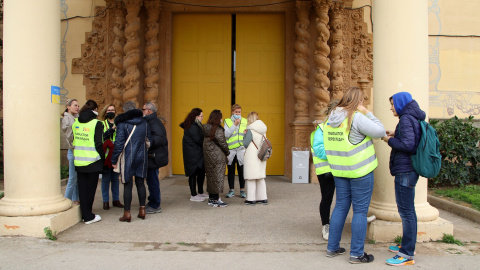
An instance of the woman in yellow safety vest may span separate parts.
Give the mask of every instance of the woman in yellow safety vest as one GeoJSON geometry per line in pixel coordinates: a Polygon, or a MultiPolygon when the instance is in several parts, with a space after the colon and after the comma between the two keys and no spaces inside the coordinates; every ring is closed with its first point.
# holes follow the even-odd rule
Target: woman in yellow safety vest
{"type": "Polygon", "coordinates": [[[330,113],[323,129],[325,151],[332,175],[334,176],[336,192],[336,204],[331,217],[326,257],[333,257],[345,253],[345,249],[340,246],[340,242],[345,220],[351,206],[353,206],[353,215],[351,227],[352,233],[350,253],[350,263],[368,263],[373,261],[375,257],[364,252],[364,245],[367,227],[367,215],[374,184],[374,177],[373,172],[378,164],[372,138],[383,138],[386,134],[383,124],[370,112],[363,105],[365,96],[363,91],[357,87],[350,87],[344,94],[338,105],[330,113]]]}
{"type": "Polygon", "coordinates": [[[103,210],[109,210],[109,194],[110,184],[111,182],[112,200],[113,198],[112,205],[116,207],[123,208],[124,206],[119,199],[119,174],[113,171],[113,167],[111,161],[112,154],[114,146],[116,135],[116,126],[114,123],[116,112],[115,106],[112,104],[107,104],[104,108],[101,113],[102,122],[103,126],[103,141],[104,139],[103,148],[105,153],[105,157],[104,170],[102,176],[101,188],[103,200],[103,210]]]}
{"type": "Polygon", "coordinates": [[[233,104],[231,110],[232,114],[230,118],[226,118],[224,122],[225,135],[230,153],[228,157],[228,166],[227,164],[228,177],[229,191],[225,197],[230,198],[234,196],[235,165],[237,163],[237,168],[240,187],[240,194],[241,198],[246,198],[245,185],[244,173],[243,173],[245,149],[243,145],[243,141],[246,131],[247,123],[247,119],[241,117],[241,106],[237,104],[233,104]]]}
{"type": "Polygon", "coordinates": [[[103,149],[103,126],[102,122],[98,121],[97,103],[92,100],[88,100],[85,105],[81,108],[79,115],[72,126],[74,137],[73,143],[74,149],[74,158],[75,168],[77,172],[81,213],[85,224],[90,224],[101,220],[101,216],[93,214],[92,208],[99,178],[99,174],[102,173],[105,156],[103,149]]]}

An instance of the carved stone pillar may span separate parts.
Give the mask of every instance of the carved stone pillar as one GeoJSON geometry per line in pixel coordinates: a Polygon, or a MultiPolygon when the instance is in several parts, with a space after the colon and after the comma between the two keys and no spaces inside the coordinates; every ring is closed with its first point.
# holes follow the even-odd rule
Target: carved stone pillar
{"type": "MultiPolygon", "coordinates": [[[[118,113],[123,112],[123,93],[124,89],[123,78],[124,74],[123,63],[124,57],[125,35],[124,31],[125,27],[125,15],[124,8],[121,2],[115,1],[113,8],[113,37],[112,52],[113,54],[111,60],[112,69],[111,80],[112,87],[111,94],[113,98],[113,103],[118,113]]],[[[108,6],[110,1],[111,2],[115,0],[110,0],[107,4],[108,6]]]]}
{"type": "Polygon", "coordinates": [[[319,122],[326,116],[326,109],[330,100],[330,94],[328,90],[330,85],[330,81],[327,75],[330,69],[330,60],[327,58],[330,53],[330,48],[327,43],[330,37],[330,33],[328,24],[329,22],[328,12],[330,7],[330,0],[315,0],[314,3],[316,17],[315,20],[315,27],[318,33],[318,36],[315,45],[314,59],[316,64],[314,92],[316,100],[314,105],[315,111],[315,122],[319,122]]]}
{"type": "Polygon", "coordinates": [[[145,62],[144,66],[145,76],[144,103],[151,102],[157,105],[157,100],[159,92],[158,87],[158,82],[159,76],[158,72],[159,58],[159,48],[158,35],[159,29],[158,18],[161,11],[161,4],[160,0],[145,0],[144,4],[147,10],[148,15],[147,22],[147,27],[148,29],[145,35],[146,44],[145,51],[145,62]]]}
{"type": "Polygon", "coordinates": [[[295,122],[309,122],[309,117],[308,113],[309,93],[308,88],[309,80],[308,75],[310,71],[310,66],[308,62],[310,33],[309,35],[308,28],[310,23],[309,16],[311,5],[311,1],[296,1],[296,6],[297,20],[295,28],[296,35],[294,63],[296,70],[294,77],[295,84],[294,85],[294,96],[296,100],[294,108],[296,113],[295,122]]]}
{"type": "Polygon", "coordinates": [[[139,81],[140,73],[137,65],[140,59],[140,52],[139,48],[140,42],[138,31],[139,33],[140,24],[139,11],[143,3],[143,0],[124,0],[127,11],[126,19],[127,23],[125,29],[126,43],[124,47],[124,52],[125,56],[123,65],[125,70],[125,75],[123,79],[123,82],[125,86],[125,91],[123,94],[123,102],[134,101],[137,106],[139,105],[137,98],[140,90],[139,81]]]}
{"type": "Polygon", "coordinates": [[[343,81],[343,67],[344,69],[343,60],[343,52],[344,46],[342,40],[344,34],[342,29],[343,27],[342,25],[344,21],[344,14],[343,3],[339,2],[334,2],[330,11],[330,27],[331,33],[330,44],[331,50],[330,55],[331,63],[332,63],[330,71],[331,85],[330,84],[331,99],[340,100],[343,96],[343,81]]]}

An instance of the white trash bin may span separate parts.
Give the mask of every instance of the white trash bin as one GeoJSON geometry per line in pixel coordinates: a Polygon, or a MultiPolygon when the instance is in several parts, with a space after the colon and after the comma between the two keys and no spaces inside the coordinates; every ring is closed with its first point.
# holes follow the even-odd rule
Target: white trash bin
{"type": "Polygon", "coordinates": [[[309,183],[309,161],[310,151],[306,148],[301,148],[293,147],[292,150],[292,183],[309,183]]]}

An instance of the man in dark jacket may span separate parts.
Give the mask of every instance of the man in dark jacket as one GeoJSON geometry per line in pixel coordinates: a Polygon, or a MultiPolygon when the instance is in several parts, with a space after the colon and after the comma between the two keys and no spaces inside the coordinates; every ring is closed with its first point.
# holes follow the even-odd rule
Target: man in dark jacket
{"type": "Polygon", "coordinates": [[[160,167],[166,166],[168,163],[168,142],[166,134],[166,130],[162,122],[157,116],[157,108],[155,104],[151,102],[149,102],[144,105],[142,110],[146,121],[147,121],[150,129],[151,137],[149,152],[147,176],[147,182],[149,193],[148,202],[146,212],[148,214],[160,213],[161,211],[160,202],[161,204],[161,198],[159,180],[158,176],[160,167]]]}
{"type": "Polygon", "coordinates": [[[388,143],[392,148],[390,159],[390,172],[395,178],[395,195],[398,210],[402,220],[403,233],[401,245],[394,246],[390,246],[389,250],[398,254],[394,257],[386,260],[387,264],[396,266],[403,265],[412,265],[415,263],[414,258],[417,230],[417,219],[414,202],[415,194],[415,189],[419,176],[412,167],[411,160],[411,156],[415,154],[421,137],[421,132],[419,120],[424,121],[426,116],[425,112],[421,110],[417,102],[413,100],[411,94],[407,92],[398,92],[390,98],[391,108],[394,116],[399,117],[399,122],[396,127],[395,132],[387,131],[387,136],[381,139],[388,143]]]}

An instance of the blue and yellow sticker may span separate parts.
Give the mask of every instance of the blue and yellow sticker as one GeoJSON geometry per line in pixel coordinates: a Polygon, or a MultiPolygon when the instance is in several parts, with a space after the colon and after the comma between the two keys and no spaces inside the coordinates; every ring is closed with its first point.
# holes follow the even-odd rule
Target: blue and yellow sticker
{"type": "Polygon", "coordinates": [[[60,87],[56,86],[51,86],[51,103],[60,104],[60,87]]]}

